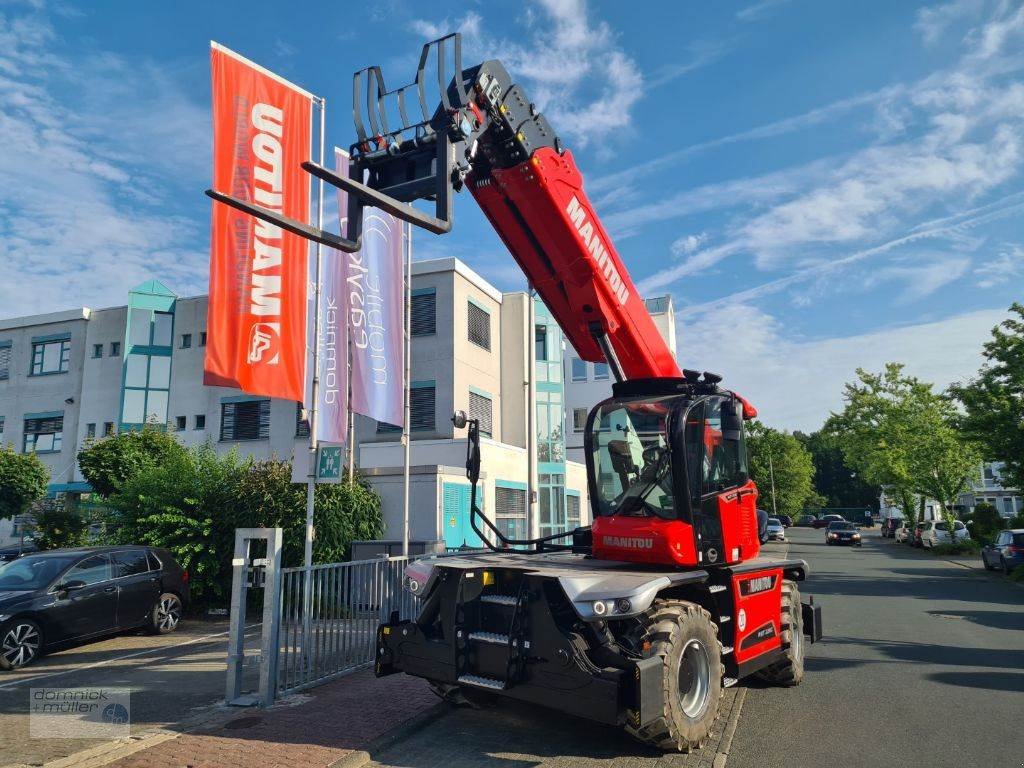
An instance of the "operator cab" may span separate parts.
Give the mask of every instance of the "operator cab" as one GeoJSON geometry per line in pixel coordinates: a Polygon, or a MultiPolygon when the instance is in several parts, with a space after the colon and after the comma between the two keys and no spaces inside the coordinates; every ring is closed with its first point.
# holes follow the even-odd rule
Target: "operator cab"
{"type": "Polygon", "coordinates": [[[647,380],[616,385],[616,395],[595,407],[589,416],[585,438],[593,517],[592,545],[595,556],[634,562],[673,562],[685,566],[731,563],[756,556],[759,549],[756,516],[757,491],[749,476],[743,429],[744,403],[731,392],[678,380],[647,380]],[[654,394],[640,394],[646,388],[654,394]]]}

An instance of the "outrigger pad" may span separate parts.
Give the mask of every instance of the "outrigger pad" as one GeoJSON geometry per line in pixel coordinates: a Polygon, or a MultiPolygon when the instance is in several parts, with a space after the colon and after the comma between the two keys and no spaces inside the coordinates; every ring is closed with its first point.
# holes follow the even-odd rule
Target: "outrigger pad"
{"type": "Polygon", "coordinates": [[[822,625],[821,610],[820,606],[807,603],[801,603],[803,630],[804,635],[808,636],[809,642],[814,643],[822,639],[822,625]]]}

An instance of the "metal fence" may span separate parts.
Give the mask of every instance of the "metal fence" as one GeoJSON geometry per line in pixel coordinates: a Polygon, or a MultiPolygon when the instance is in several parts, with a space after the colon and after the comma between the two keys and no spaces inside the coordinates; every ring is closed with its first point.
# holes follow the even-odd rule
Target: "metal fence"
{"type": "Polygon", "coordinates": [[[372,665],[375,659],[376,628],[396,610],[403,619],[413,618],[415,608],[414,597],[403,586],[403,576],[409,557],[394,557],[363,561],[317,565],[308,570],[302,567],[282,569],[278,583],[281,595],[277,667],[277,694],[281,695],[317,685],[335,677],[372,665]],[[307,619],[303,610],[307,577],[310,581],[310,611],[307,619]]]}

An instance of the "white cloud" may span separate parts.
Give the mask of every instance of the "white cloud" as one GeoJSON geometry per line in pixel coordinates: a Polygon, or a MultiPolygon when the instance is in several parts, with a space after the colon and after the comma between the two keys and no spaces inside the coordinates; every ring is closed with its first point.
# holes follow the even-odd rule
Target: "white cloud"
{"type": "Polygon", "coordinates": [[[677,328],[682,366],[717,372],[725,377],[723,385],[738,391],[753,402],[765,422],[775,427],[808,431],[819,428],[830,412],[841,409],[843,384],[854,377],[857,366],[880,371],[887,361],[905,362],[908,373],[942,387],[975,374],[981,363],[981,347],[993,327],[1006,317],[1002,310],[984,310],[957,315],[939,321],[887,328],[859,335],[810,340],[789,337],[778,319],[746,304],[733,304],[680,321],[677,328]]]}
{"type": "Polygon", "coordinates": [[[983,4],[980,0],[952,0],[954,1],[918,9],[914,26],[915,31],[919,34],[927,45],[934,45],[941,39],[949,28],[980,11],[983,4]]]}
{"type": "Polygon", "coordinates": [[[742,22],[750,22],[755,21],[763,17],[776,8],[788,4],[791,0],[761,0],[758,2],[740,9],[736,14],[736,18],[742,22]]]}
{"type": "Polygon", "coordinates": [[[988,289],[1007,282],[1024,278],[1024,247],[1016,244],[1004,246],[991,261],[987,261],[976,268],[972,273],[976,278],[976,284],[979,288],[988,289]]]}
{"type": "Polygon", "coordinates": [[[673,242],[671,249],[674,254],[679,255],[690,255],[696,251],[707,241],[708,237],[707,233],[703,231],[697,234],[689,234],[679,238],[673,242]]]}
{"type": "Polygon", "coordinates": [[[51,25],[34,16],[14,17],[0,13],[0,133],[5,139],[0,159],[0,260],[4,265],[4,279],[0,284],[0,312],[7,317],[86,304],[101,305],[157,272],[178,290],[193,291],[204,285],[207,255],[195,248],[205,240],[199,223],[178,213],[177,194],[196,192],[192,185],[182,186],[180,179],[209,172],[207,134],[195,128],[208,124],[208,113],[174,86],[168,77],[147,61],[130,64],[108,53],[73,62],[62,53],[64,45],[51,25]],[[46,284],[46,291],[25,289],[46,284]],[[150,174],[163,172],[158,183],[150,174]]]}
{"type": "Polygon", "coordinates": [[[914,264],[894,264],[871,272],[865,284],[868,288],[890,282],[901,282],[905,285],[895,301],[901,304],[908,304],[926,297],[963,276],[971,264],[971,259],[964,257],[952,257],[941,254],[928,254],[923,262],[914,264]]]}

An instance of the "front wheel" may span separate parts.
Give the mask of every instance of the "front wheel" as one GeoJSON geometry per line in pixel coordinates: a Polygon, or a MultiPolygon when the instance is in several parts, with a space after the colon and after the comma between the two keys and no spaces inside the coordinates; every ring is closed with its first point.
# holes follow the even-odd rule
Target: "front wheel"
{"type": "Polygon", "coordinates": [[[151,634],[168,634],[174,631],[180,622],[182,615],[182,604],[180,598],[172,593],[162,593],[152,609],[147,629],[151,634]]]}
{"type": "Polygon", "coordinates": [[[627,726],[627,731],[639,740],[661,749],[688,752],[703,746],[717,717],[722,690],[723,668],[717,630],[708,611],[696,604],[677,600],[657,600],[647,614],[644,642],[647,657],[657,656],[662,659],[663,713],[651,723],[638,729],[627,726]]]}
{"type": "Polygon", "coordinates": [[[42,634],[39,625],[28,619],[15,619],[0,628],[0,669],[9,670],[17,669],[29,664],[39,656],[42,649],[42,634]]]}
{"type": "Polygon", "coordinates": [[[779,686],[789,687],[797,685],[802,681],[804,674],[804,645],[802,611],[799,591],[795,581],[785,580],[782,587],[781,610],[781,620],[782,624],[781,641],[786,649],[784,658],[761,670],[756,674],[766,681],[779,686]]]}

